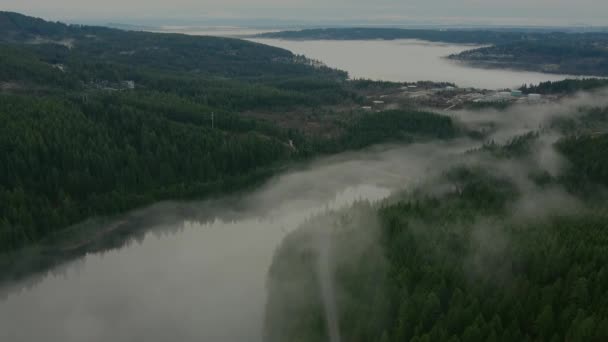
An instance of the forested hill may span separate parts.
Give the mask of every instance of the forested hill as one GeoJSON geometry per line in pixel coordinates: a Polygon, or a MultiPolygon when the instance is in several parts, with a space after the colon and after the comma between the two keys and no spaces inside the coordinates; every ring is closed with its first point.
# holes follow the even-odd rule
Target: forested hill
{"type": "Polygon", "coordinates": [[[399,195],[381,204],[358,203],[347,209],[318,216],[287,236],[275,255],[269,274],[265,341],[328,341],[332,333],[344,341],[402,342],[445,341],[453,342],[502,341],[608,341],[608,220],[604,185],[608,184],[608,135],[598,134],[568,137],[559,141],[557,148],[571,163],[555,177],[537,174],[539,167],[528,164],[538,135],[534,134],[504,145],[494,147],[488,164],[477,160],[450,168],[438,178],[413,191],[399,195]],[[507,173],[500,172],[500,163],[518,161],[510,165],[507,173]],[[523,187],[516,185],[522,180],[515,173],[533,182],[523,187]],[[530,174],[513,171],[521,166],[530,174]],[[324,282],[332,282],[331,286],[319,286],[324,282]]]}
{"type": "Polygon", "coordinates": [[[608,33],[593,32],[581,33],[552,32],[496,30],[482,29],[473,29],[469,30],[457,29],[413,29],[391,28],[322,28],[318,29],[309,29],[263,33],[258,35],[260,37],[269,38],[292,39],[321,40],[358,40],[381,39],[385,40],[406,39],[417,39],[435,42],[474,44],[501,44],[527,40],[537,40],[542,39],[557,40],[570,39],[567,37],[575,37],[586,40],[608,39],[608,33]]]}
{"type": "Polygon", "coordinates": [[[344,72],[318,66],[285,50],[234,39],[124,31],[113,29],[52,23],[12,13],[0,13],[0,42],[0,259],[1,281],[13,276],[7,267],[15,267],[18,274],[26,267],[14,260],[27,260],[38,268],[40,260],[47,262],[67,244],[81,246],[99,233],[66,228],[90,218],[110,216],[159,201],[177,199],[198,199],[241,189],[258,183],[291,163],[318,155],[359,148],[386,141],[410,142],[417,138],[451,138],[459,133],[450,118],[431,113],[408,110],[369,112],[360,109],[369,101],[354,82],[348,81],[344,72]],[[14,251],[29,248],[25,258],[15,256],[14,251]]]}
{"type": "MultiPolygon", "coordinates": [[[[152,68],[156,71],[181,72],[229,77],[247,78],[301,76],[314,74],[336,77],[346,77],[345,73],[325,68],[314,68],[287,50],[236,39],[213,37],[202,37],[174,34],[165,34],[119,30],[111,28],[54,23],[10,12],[0,12],[0,43],[15,45],[27,45],[28,49],[35,51],[43,61],[54,65],[81,66],[89,67],[90,73],[108,66],[112,67],[135,68],[137,72],[152,68]]],[[[93,77],[100,75],[89,75],[93,77]]]]}
{"type": "Polygon", "coordinates": [[[115,29],[54,23],[13,13],[1,12],[0,21],[0,253],[30,245],[71,225],[94,216],[109,215],[164,199],[206,196],[210,194],[238,188],[263,178],[287,160],[308,155],[306,146],[313,138],[304,139],[301,132],[285,129],[241,115],[243,111],[263,111],[271,116],[289,108],[318,106],[352,101],[355,96],[341,87],[345,73],[336,70],[312,67],[286,50],[234,39],[123,31],[115,29]],[[304,91],[293,90],[293,85],[284,85],[290,80],[313,83],[314,87],[304,91]],[[289,139],[296,143],[298,151],[290,148],[289,139]]]}
{"type": "Polygon", "coordinates": [[[22,41],[29,38],[33,38],[37,36],[44,36],[48,38],[60,38],[70,33],[70,26],[62,23],[49,22],[42,19],[26,16],[18,13],[1,11],[0,14],[0,34],[1,32],[0,40],[5,41],[22,41]]]}
{"type": "Polygon", "coordinates": [[[520,89],[525,94],[535,93],[542,94],[571,94],[583,91],[591,91],[608,87],[608,79],[604,78],[591,78],[587,79],[569,79],[558,81],[550,81],[542,82],[537,85],[530,84],[522,86],[520,89]]]}
{"type": "Polygon", "coordinates": [[[526,36],[526,33],[516,32],[486,31],[476,31],[416,29],[384,28],[325,28],[321,29],[308,29],[293,31],[287,31],[263,33],[258,36],[266,38],[323,40],[359,40],[382,39],[386,40],[405,39],[418,39],[436,42],[464,43],[471,44],[491,44],[509,42],[519,40],[526,36]]]}

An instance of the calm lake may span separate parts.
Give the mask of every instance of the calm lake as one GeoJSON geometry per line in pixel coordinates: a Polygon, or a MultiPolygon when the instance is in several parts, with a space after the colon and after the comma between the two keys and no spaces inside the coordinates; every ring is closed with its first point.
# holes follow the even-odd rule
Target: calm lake
{"type": "Polygon", "coordinates": [[[346,41],[296,41],[273,39],[253,39],[257,42],[283,48],[323,62],[328,66],[348,71],[351,78],[361,78],[401,82],[413,82],[422,80],[454,83],[461,87],[470,87],[492,89],[514,88],[526,84],[560,80],[576,76],[547,74],[543,73],[510,70],[473,68],[458,62],[449,60],[443,57],[478,47],[471,45],[460,45],[436,43],[414,40],[394,40],[390,41],[380,40],[346,41]]]}

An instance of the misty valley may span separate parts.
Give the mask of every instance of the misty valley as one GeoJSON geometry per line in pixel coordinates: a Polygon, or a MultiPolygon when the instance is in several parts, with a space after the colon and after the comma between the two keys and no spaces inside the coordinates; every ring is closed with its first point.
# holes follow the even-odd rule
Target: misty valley
{"type": "Polygon", "coordinates": [[[0,11],[0,341],[262,341],[266,342],[513,341],[608,341],[608,94],[606,32],[546,32],[542,30],[321,29],[262,32],[241,39],[203,35],[199,30],[71,25],[0,11]]]}

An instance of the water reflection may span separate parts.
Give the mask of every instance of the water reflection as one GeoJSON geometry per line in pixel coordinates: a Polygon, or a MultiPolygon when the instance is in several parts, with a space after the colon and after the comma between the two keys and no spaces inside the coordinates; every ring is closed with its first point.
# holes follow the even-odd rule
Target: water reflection
{"type": "Polygon", "coordinates": [[[349,153],[322,160],[274,179],[256,192],[195,204],[165,203],[132,213],[120,219],[132,233],[130,238],[109,246],[122,248],[115,249],[105,246],[102,253],[90,253],[76,261],[54,269],[34,282],[13,284],[18,291],[5,293],[6,297],[0,304],[0,340],[5,341],[169,341],[260,341],[265,301],[265,279],[274,251],[285,235],[313,215],[328,209],[338,209],[359,200],[377,201],[389,196],[391,190],[404,187],[430,171],[431,153],[436,153],[438,158],[470,148],[468,142],[412,145],[407,147],[379,148],[360,153],[349,153]]]}

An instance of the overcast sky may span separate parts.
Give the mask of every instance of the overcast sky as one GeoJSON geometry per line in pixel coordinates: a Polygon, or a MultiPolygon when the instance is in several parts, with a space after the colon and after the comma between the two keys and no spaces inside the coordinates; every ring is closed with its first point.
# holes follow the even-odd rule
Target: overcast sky
{"type": "Polygon", "coordinates": [[[67,21],[125,19],[133,21],[155,19],[177,20],[182,19],[197,20],[228,18],[237,19],[257,19],[292,20],[318,22],[386,21],[392,23],[435,23],[458,24],[567,25],[608,25],[608,0],[0,0],[0,8],[51,19],[67,21]]]}

